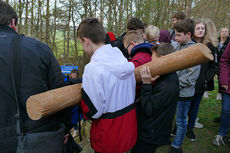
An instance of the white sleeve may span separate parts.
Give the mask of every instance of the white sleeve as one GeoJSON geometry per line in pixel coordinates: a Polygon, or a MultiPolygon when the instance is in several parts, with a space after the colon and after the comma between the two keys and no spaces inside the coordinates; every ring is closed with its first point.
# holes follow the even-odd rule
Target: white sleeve
{"type": "MultiPolygon", "coordinates": [[[[102,114],[103,110],[103,104],[104,106],[106,99],[105,101],[104,84],[104,73],[100,73],[100,72],[97,67],[97,69],[96,69],[91,66],[87,66],[86,68],[85,66],[85,71],[84,71],[82,87],[88,97],[88,100],[87,100],[83,98],[84,102],[89,104],[93,107],[94,105],[94,113],[91,114],[91,118],[97,119],[98,117],[99,119],[102,114]]],[[[91,108],[89,108],[89,111],[91,111],[91,108]]]]}

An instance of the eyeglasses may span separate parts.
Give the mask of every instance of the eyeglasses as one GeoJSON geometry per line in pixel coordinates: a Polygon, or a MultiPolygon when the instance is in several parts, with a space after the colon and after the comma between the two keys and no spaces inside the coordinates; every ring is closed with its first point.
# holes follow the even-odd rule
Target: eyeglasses
{"type": "Polygon", "coordinates": [[[128,50],[128,49],[132,43],[137,43],[136,41],[132,41],[132,42],[131,41],[125,49],[128,50]]]}
{"type": "Polygon", "coordinates": [[[128,50],[129,46],[130,48],[131,43],[129,43],[127,47],[126,46],[125,50],[128,50]]]}
{"type": "Polygon", "coordinates": [[[157,40],[151,40],[153,41],[149,41],[149,43],[157,43],[159,41],[157,40]]]}

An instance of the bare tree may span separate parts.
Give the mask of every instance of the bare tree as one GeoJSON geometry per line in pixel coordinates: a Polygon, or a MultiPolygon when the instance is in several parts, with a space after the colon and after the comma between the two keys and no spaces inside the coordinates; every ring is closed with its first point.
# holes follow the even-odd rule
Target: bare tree
{"type": "Polygon", "coordinates": [[[49,36],[50,26],[49,27],[50,20],[50,13],[49,9],[50,5],[50,2],[51,1],[47,0],[46,5],[46,30],[45,41],[48,45],[49,43],[49,37],[50,35],[49,36]]]}
{"type": "Polygon", "coordinates": [[[30,7],[31,13],[31,17],[30,22],[31,20],[30,24],[32,24],[30,26],[30,31],[31,29],[30,34],[32,37],[34,34],[34,28],[33,30],[34,26],[34,0],[32,0],[31,3],[31,9],[30,7]]]}
{"type": "Polygon", "coordinates": [[[25,12],[26,10],[25,15],[24,28],[24,32],[27,36],[28,26],[28,16],[29,12],[28,9],[29,5],[29,1],[27,0],[26,0],[25,5],[25,12]]]}

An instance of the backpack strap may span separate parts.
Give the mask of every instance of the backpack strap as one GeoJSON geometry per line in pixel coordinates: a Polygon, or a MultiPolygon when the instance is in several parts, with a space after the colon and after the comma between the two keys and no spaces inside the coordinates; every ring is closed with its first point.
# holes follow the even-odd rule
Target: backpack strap
{"type": "Polygon", "coordinates": [[[12,81],[14,93],[14,95],[17,107],[17,112],[15,116],[16,120],[16,129],[17,135],[23,135],[23,131],[22,122],[20,114],[20,102],[19,104],[20,99],[20,95],[21,79],[21,42],[23,35],[21,35],[17,34],[13,39],[11,44],[11,55],[12,59],[11,64],[11,71],[12,81]]]}

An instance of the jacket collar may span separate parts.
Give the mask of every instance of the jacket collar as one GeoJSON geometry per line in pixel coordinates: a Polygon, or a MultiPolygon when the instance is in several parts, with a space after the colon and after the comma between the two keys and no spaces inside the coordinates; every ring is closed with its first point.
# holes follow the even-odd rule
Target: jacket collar
{"type": "Polygon", "coordinates": [[[11,32],[16,34],[18,33],[11,28],[11,27],[4,25],[0,24],[0,31],[11,32]]]}
{"type": "Polygon", "coordinates": [[[137,54],[135,53],[142,52],[146,52],[152,54],[151,49],[151,48],[153,45],[149,43],[143,43],[139,44],[134,47],[133,48],[131,51],[131,57],[133,57],[137,54]]]}

